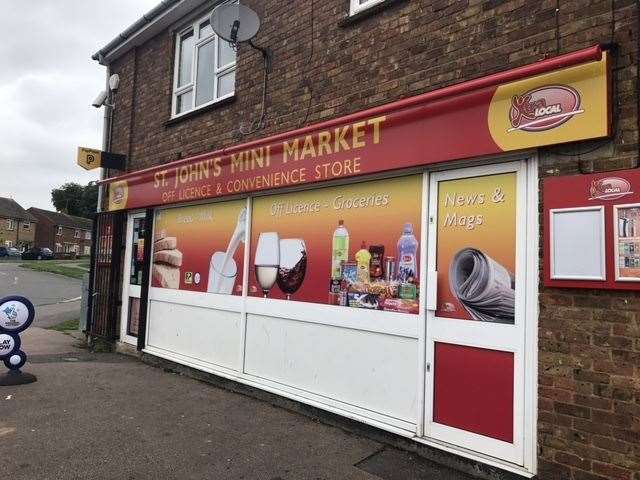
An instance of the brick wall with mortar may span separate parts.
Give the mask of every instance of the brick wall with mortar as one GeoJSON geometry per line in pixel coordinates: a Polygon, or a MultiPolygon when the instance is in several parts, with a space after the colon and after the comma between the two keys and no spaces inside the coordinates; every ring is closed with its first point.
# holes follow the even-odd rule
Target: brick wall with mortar
{"type": "MultiPolygon", "coordinates": [[[[168,30],[123,56],[111,66],[122,77],[114,119],[112,150],[130,156],[129,170],[145,168],[361,110],[598,43],[616,43],[613,76],[613,118],[615,133],[611,140],[559,146],[540,151],[540,177],[636,167],[638,160],[638,2],[634,0],[509,0],[403,0],[357,23],[339,25],[348,10],[348,0],[307,1],[253,0],[244,2],[258,11],[264,23],[256,42],[273,50],[273,71],[269,80],[266,128],[246,137],[238,132],[238,123],[255,117],[259,111],[262,60],[259,54],[243,44],[239,50],[236,77],[236,99],[232,102],[169,125],[170,118],[174,38],[168,30]]],[[[607,479],[640,480],[640,295],[634,293],[540,288],[538,464],[541,479],[603,480],[607,479]]]]}

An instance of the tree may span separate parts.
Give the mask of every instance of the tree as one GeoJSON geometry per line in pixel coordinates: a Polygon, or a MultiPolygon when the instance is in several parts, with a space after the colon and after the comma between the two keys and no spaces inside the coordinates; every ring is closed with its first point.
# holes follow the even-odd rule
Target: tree
{"type": "Polygon", "coordinates": [[[52,202],[57,211],[80,217],[91,218],[95,214],[97,206],[98,188],[94,183],[90,183],[85,186],[72,182],[67,182],[60,187],[52,190],[52,202]]]}

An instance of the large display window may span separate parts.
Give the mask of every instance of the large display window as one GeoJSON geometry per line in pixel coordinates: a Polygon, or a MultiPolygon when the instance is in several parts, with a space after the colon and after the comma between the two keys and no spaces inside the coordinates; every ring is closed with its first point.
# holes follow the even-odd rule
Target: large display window
{"type": "Polygon", "coordinates": [[[242,200],[163,209],[156,211],[152,263],[152,287],[222,294],[242,295],[243,274],[244,240],[247,222],[246,202],[242,200]]]}
{"type": "Polygon", "coordinates": [[[284,299],[367,309],[418,314],[419,282],[420,220],[422,189],[422,175],[406,177],[367,182],[256,198],[253,203],[251,236],[252,242],[249,284],[249,295],[275,299],[284,299]]]}

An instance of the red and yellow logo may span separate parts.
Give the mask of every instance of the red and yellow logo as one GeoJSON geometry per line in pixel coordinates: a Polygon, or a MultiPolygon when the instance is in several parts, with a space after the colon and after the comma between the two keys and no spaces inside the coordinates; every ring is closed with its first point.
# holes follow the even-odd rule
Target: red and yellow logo
{"type": "Polygon", "coordinates": [[[573,116],[585,112],[580,108],[581,104],[580,94],[572,87],[561,85],[545,86],[531,90],[521,95],[513,95],[509,115],[511,126],[510,131],[520,130],[530,132],[544,131],[555,128],[570,120],[573,116]]]}
{"type": "Polygon", "coordinates": [[[126,180],[112,182],[109,187],[109,204],[108,209],[109,211],[118,210],[126,208],[128,197],[128,185],[126,180]]]}

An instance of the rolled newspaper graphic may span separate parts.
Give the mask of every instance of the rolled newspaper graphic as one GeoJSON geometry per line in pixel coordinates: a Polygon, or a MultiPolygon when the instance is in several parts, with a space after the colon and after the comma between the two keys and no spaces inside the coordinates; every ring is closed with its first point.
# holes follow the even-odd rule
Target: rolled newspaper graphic
{"type": "Polygon", "coordinates": [[[474,320],[502,323],[514,323],[515,297],[515,276],[503,266],[479,250],[472,248],[464,248],[456,253],[449,267],[449,277],[450,289],[474,320]]]}

